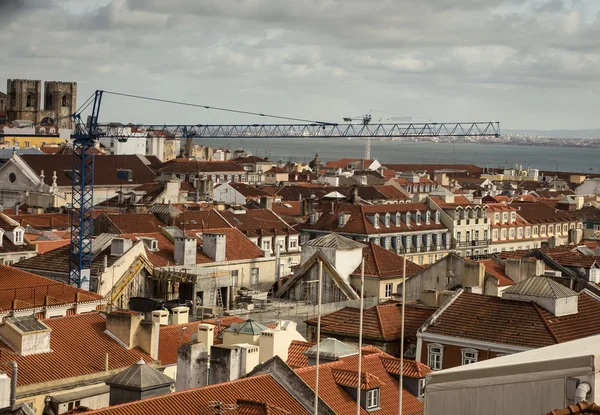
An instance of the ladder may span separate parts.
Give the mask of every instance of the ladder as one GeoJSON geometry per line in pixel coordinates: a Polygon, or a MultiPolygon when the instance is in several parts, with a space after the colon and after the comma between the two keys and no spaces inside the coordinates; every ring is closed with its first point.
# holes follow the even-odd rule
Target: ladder
{"type": "Polygon", "coordinates": [[[223,300],[221,291],[219,286],[218,285],[217,278],[216,276],[212,276],[212,282],[211,286],[210,297],[211,299],[215,299],[215,305],[219,307],[223,307],[223,300]]]}

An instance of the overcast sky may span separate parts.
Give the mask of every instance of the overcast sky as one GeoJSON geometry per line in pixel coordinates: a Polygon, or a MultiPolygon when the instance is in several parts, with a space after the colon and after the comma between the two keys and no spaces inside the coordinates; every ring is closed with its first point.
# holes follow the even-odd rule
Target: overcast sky
{"type": "MultiPolygon", "coordinates": [[[[600,0],[162,0],[0,0],[1,59],[0,78],[32,78],[44,80],[77,80],[81,104],[96,88],[218,106],[318,120],[342,122],[342,117],[361,115],[374,108],[373,119],[390,117],[389,113],[439,121],[500,121],[503,128],[572,129],[600,127],[600,0]]],[[[122,98],[106,97],[101,115],[103,121],[167,123],[219,123],[266,122],[270,120],[160,104],[150,104],[122,98]]]]}

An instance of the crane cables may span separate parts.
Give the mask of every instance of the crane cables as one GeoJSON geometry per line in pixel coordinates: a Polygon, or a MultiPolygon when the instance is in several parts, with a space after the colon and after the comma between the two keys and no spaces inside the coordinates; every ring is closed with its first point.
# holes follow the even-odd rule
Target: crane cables
{"type": "MultiPolygon", "coordinates": [[[[289,121],[294,121],[312,124],[319,124],[324,126],[329,125],[337,125],[337,123],[326,122],[301,118],[283,116],[272,114],[234,109],[186,102],[183,101],[164,99],[132,94],[102,90],[103,94],[118,96],[137,99],[156,102],[171,104],[217,111],[233,113],[237,114],[257,116],[289,121]]],[[[95,94],[92,94],[80,107],[76,113],[80,113],[86,109],[93,101],[95,94]]]]}

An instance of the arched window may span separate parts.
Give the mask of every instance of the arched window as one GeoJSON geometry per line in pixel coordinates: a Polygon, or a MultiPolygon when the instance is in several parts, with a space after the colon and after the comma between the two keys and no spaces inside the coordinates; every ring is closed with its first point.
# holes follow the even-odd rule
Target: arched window
{"type": "Polygon", "coordinates": [[[377,212],[374,216],[374,227],[377,228],[379,227],[379,215],[377,212]]]}
{"type": "Polygon", "coordinates": [[[416,213],[416,224],[419,225],[421,224],[421,213],[422,212],[418,211],[416,213]]]}
{"type": "Polygon", "coordinates": [[[426,224],[429,225],[430,223],[431,216],[431,212],[428,210],[426,213],[426,224]]]}
{"type": "Polygon", "coordinates": [[[61,105],[64,107],[68,106],[68,99],[67,95],[64,95],[62,96],[61,105]]]}
{"type": "Polygon", "coordinates": [[[385,218],[385,226],[388,227],[390,226],[390,213],[388,213],[390,212],[386,213],[385,218]]]}
{"type": "Polygon", "coordinates": [[[401,215],[398,211],[396,214],[396,217],[395,222],[396,226],[400,226],[401,219],[401,215]]]}
{"type": "Polygon", "coordinates": [[[32,107],[33,105],[33,95],[31,94],[27,94],[26,101],[26,107],[32,107]]]}
{"type": "Polygon", "coordinates": [[[405,217],[405,224],[406,222],[407,226],[410,226],[411,224],[411,214],[410,212],[406,212],[405,217]]]}
{"type": "Polygon", "coordinates": [[[440,222],[440,212],[438,211],[436,211],[435,216],[435,220],[436,224],[439,224],[440,222]]]}
{"type": "Polygon", "coordinates": [[[345,219],[344,213],[339,213],[338,216],[338,225],[339,227],[343,227],[345,223],[344,219],[345,219]]]}

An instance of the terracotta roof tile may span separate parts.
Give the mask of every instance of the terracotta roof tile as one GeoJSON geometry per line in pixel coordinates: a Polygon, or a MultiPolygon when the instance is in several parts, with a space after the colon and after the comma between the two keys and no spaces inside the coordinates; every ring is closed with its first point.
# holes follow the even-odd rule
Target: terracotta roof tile
{"type": "Polygon", "coordinates": [[[221,318],[219,324],[216,319],[211,319],[200,321],[195,321],[184,324],[163,326],[160,327],[159,341],[158,360],[164,365],[169,365],[177,363],[177,352],[180,345],[191,341],[192,335],[198,331],[198,325],[205,323],[215,325],[213,344],[221,344],[222,340],[219,337],[222,332],[233,323],[241,323],[246,320],[236,316],[227,316],[221,318]]]}
{"type": "MultiPolygon", "coordinates": [[[[411,360],[404,359],[403,365],[403,376],[415,378],[424,378],[427,374],[433,371],[426,365],[422,363],[411,360]]],[[[382,362],[387,372],[396,375],[400,374],[400,358],[385,357],[381,357],[382,362]]]]}
{"type": "Polygon", "coordinates": [[[267,235],[297,235],[299,232],[290,227],[290,226],[271,210],[267,209],[248,209],[242,214],[237,214],[228,209],[220,213],[227,223],[239,230],[245,235],[249,237],[255,237],[267,235]]]}
{"type": "Polygon", "coordinates": [[[304,353],[309,349],[317,343],[298,341],[292,341],[288,350],[288,358],[286,363],[292,368],[296,368],[305,367],[308,365],[308,357],[304,353]]]}
{"type": "Polygon", "coordinates": [[[589,403],[585,401],[582,401],[574,405],[569,405],[567,408],[554,410],[545,415],[595,415],[600,414],[600,406],[593,403],[589,403]]]}
{"type": "Polygon", "coordinates": [[[33,243],[37,248],[37,254],[43,254],[49,251],[65,246],[70,245],[70,239],[61,239],[63,240],[43,241],[34,241],[33,243]]]}
{"type": "Polygon", "coordinates": [[[35,229],[40,230],[65,229],[70,228],[70,220],[68,214],[22,214],[16,215],[6,214],[12,219],[18,222],[23,227],[29,226],[35,229]]]}
{"type": "MultiPolygon", "coordinates": [[[[363,338],[384,341],[395,341],[401,338],[401,308],[398,302],[390,302],[368,308],[363,311],[363,338]]],[[[345,336],[358,337],[358,327],[357,322],[361,316],[358,308],[347,307],[321,317],[321,334],[345,336]]],[[[405,304],[405,335],[407,340],[416,339],[417,329],[435,312],[436,308],[412,304],[405,304]]],[[[312,319],[306,322],[311,325],[316,325],[316,319],[312,319]]]]}
{"type": "MultiPolygon", "coordinates": [[[[365,244],[368,248],[362,250],[365,267],[365,277],[374,277],[378,278],[395,277],[402,277],[404,266],[404,258],[397,254],[376,244],[370,242],[365,244]]],[[[406,260],[407,267],[406,274],[407,278],[423,270],[423,268],[409,260],[406,260]]],[[[361,268],[360,266],[354,271],[354,275],[360,275],[361,268]]]]}
{"type": "MultiPolygon", "coordinates": [[[[95,168],[95,172],[102,172],[102,174],[96,174],[94,179],[96,186],[112,185],[120,185],[121,183],[117,176],[117,169],[131,169],[133,172],[133,180],[122,183],[127,185],[147,183],[154,181],[156,176],[139,155],[103,155],[94,158],[95,168]]],[[[32,169],[38,175],[43,169],[47,177],[51,176],[53,171],[57,171],[57,182],[58,186],[66,186],[70,187],[72,183],[72,178],[65,172],[72,170],[72,155],[43,155],[22,155],[20,156],[32,169]]]]}
{"type": "MultiPolygon", "coordinates": [[[[298,402],[278,383],[269,374],[264,374],[206,387],[168,394],[93,411],[89,414],[118,415],[153,414],[170,415],[193,414],[204,414],[213,413],[210,403],[214,401],[218,401],[228,404],[236,404],[241,401],[265,402],[272,408],[279,408],[283,407],[293,415],[306,415],[310,413],[298,402]]],[[[262,414],[254,409],[254,412],[241,412],[241,414],[262,414]]],[[[237,410],[227,413],[233,415],[241,415],[237,410]]],[[[280,411],[274,414],[281,415],[286,414],[280,411]]]]}
{"type": "Polygon", "coordinates": [[[131,233],[143,233],[160,232],[160,230],[164,225],[153,213],[116,213],[114,214],[106,213],[101,214],[112,222],[119,232],[124,234],[131,233]]]}
{"type": "Polygon", "coordinates": [[[134,364],[141,359],[147,362],[153,361],[152,357],[137,349],[127,349],[103,331],[106,327],[105,320],[98,312],[44,320],[45,324],[51,328],[51,352],[33,355],[23,356],[18,355],[4,343],[0,343],[0,352],[2,356],[0,363],[0,369],[10,376],[11,372],[9,361],[16,360],[19,367],[18,386],[22,386],[103,372],[105,368],[105,354],[109,353],[109,370],[123,368],[134,364]],[[82,339],[85,339],[85,353],[82,353],[82,339]]]}
{"type": "MultiPolygon", "coordinates": [[[[356,410],[356,402],[343,387],[336,383],[336,376],[340,379],[342,372],[349,374],[357,372],[358,356],[354,355],[335,362],[319,365],[319,395],[325,402],[329,406],[338,414],[354,414],[356,410]]],[[[391,357],[384,353],[363,355],[361,368],[364,373],[370,375],[374,386],[376,378],[379,382],[380,396],[380,408],[377,413],[383,415],[397,415],[399,398],[398,381],[394,376],[387,371],[383,364],[381,357],[391,357]]],[[[418,399],[405,389],[402,391],[403,401],[403,415],[423,414],[423,405],[418,399]]],[[[314,388],[316,367],[312,366],[295,370],[296,372],[311,388],[314,388]]],[[[360,414],[369,415],[367,411],[361,408],[360,414]]],[[[357,384],[357,375],[355,379],[357,384]]]]}
{"type": "Polygon", "coordinates": [[[60,304],[68,304],[80,302],[97,301],[102,300],[102,296],[91,292],[76,288],[66,284],[12,267],[0,265],[0,310],[23,309],[42,306],[47,303],[48,299],[53,305],[60,304]]]}
{"type": "MultiPolygon", "coordinates": [[[[355,388],[359,387],[358,386],[358,374],[356,370],[344,369],[332,369],[332,374],[335,381],[338,385],[347,386],[355,388]]],[[[369,373],[361,372],[361,388],[366,389],[372,389],[378,387],[382,385],[381,381],[375,376],[369,373]]]]}
{"type": "Polygon", "coordinates": [[[492,259],[486,259],[488,260],[477,261],[484,264],[486,272],[494,276],[498,279],[498,286],[503,287],[513,285],[516,283],[506,275],[502,266],[497,263],[492,259]]]}

